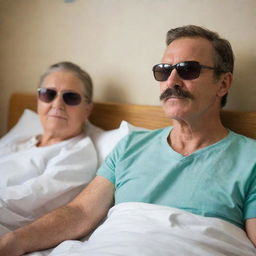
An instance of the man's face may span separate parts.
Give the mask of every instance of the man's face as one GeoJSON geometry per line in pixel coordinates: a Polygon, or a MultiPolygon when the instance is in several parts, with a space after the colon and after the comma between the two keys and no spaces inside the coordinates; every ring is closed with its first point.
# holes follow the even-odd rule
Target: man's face
{"type": "MultiPolygon", "coordinates": [[[[160,82],[160,90],[161,94],[168,88],[180,88],[180,90],[185,92],[186,97],[174,96],[166,100],[162,100],[163,107],[168,117],[174,119],[187,121],[192,120],[196,120],[204,115],[208,116],[219,111],[221,98],[224,94],[222,83],[222,79],[216,80],[213,70],[202,68],[198,78],[191,80],[183,80],[178,74],[176,69],[173,69],[167,81],[160,82]]],[[[166,49],[161,62],[173,65],[181,62],[188,61],[196,61],[203,65],[214,67],[214,50],[211,44],[208,40],[199,37],[191,38],[184,37],[173,41],[166,49]]]]}

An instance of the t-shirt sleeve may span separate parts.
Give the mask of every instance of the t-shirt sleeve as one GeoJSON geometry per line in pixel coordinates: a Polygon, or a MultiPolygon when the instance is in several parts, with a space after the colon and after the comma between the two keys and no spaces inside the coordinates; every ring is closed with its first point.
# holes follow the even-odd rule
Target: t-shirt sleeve
{"type": "Polygon", "coordinates": [[[121,140],[113,150],[106,158],[104,162],[98,170],[97,172],[97,176],[101,176],[107,179],[112,183],[115,185],[116,183],[116,177],[115,173],[116,165],[117,165],[120,158],[124,152],[126,146],[125,146],[129,137],[129,135],[121,139],[121,140]]]}
{"type": "Polygon", "coordinates": [[[252,173],[254,174],[252,175],[251,176],[250,183],[248,187],[247,195],[244,207],[244,219],[255,218],[256,218],[256,167],[255,167],[252,173]]]}

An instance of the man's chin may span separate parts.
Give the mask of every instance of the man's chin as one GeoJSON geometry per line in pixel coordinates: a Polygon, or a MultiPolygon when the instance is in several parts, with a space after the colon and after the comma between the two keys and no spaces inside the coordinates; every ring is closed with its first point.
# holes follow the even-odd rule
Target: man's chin
{"type": "Polygon", "coordinates": [[[182,104],[178,101],[169,101],[164,104],[163,105],[163,109],[165,113],[166,116],[171,119],[179,120],[183,119],[186,115],[187,111],[184,109],[186,109],[184,105],[185,104],[182,104]]]}

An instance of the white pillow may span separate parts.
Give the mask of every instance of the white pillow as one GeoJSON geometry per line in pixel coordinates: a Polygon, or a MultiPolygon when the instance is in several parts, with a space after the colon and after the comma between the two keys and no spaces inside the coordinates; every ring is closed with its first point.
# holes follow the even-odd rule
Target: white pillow
{"type": "Polygon", "coordinates": [[[34,136],[38,134],[41,134],[43,130],[38,116],[35,112],[28,109],[25,109],[22,115],[15,126],[6,134],[0,139],[0,143],[5,143],[11,141],[16,138],[26,138],[34,136]]]}
{"type": "MultiPolygon", "coordinates": [[[[146,130],[146,129],[139,127],[134,126],[125,121],[122,121],[119,128],[107,131],[104,130],[94,125],[87,121],[86,127],[86,131],[88,135],[93,141],[95,146],[98,153],[99,161],[99,165],[103,162],[106,156],[112,151],[115,146],[123,137],[127,135],[131,132],[137,130],[146,130]]],[[[17,138],[28,138],[38,134],[42,134],[43,130],[38,114],[33,111],[26,109],[23,113],[16,125],[3,137],[0,140],[0,144],[8,142],[13,140],[17,138]]]]}
{"type": "Polygon", "coordinates": [[[95,145],[96,149],[98,153],[99,160],[99,164],[101,164],[109,153],[111,152],[116,145],[122,138],[130,133],[130,132],[138,130],[147,130],[147,129],[139,127],[134,126],[129,123],[126,121],[122,121],[119,127],[119,128],[107,131],[105,131],[100,128],[95,126],[88,122],[87,127],[87,132],[88,134],[92,139],[95,145]]]}
{"type": "Polygon", "coordinates": [[[112,151],[115,146],[124,136],[128,135],[129,131],[126,129],[121,128],[121,125],[119,128],[107,131],[103,130],[100,128],[95,126],[90,123],[88,123],[89,128],[87,130],[88,135],[89,135],[94,143],[95,146],[98,153],[98,157],[99,163],[100,166],[108,154],[112,151]]]}
{"type": "Polygon", "coordinates": [[[129,134],[130,133],[134,131],[145,131],[150,130],[142,127],[138,127],[131,124],[126,121],[122,121],[119,128],[127,132],[127,130],[129,134]]]}

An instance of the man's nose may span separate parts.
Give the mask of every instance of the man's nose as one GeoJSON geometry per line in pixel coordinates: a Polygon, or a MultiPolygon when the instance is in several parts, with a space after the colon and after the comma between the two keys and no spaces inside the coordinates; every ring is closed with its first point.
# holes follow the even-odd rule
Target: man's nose
{"type": "Polygon", "coordinates": [[[174,68],[170,74],[166,82],[167,83],[167,87],[173,87],[178,84],[181,84],[181,80],[182,80],[179,75],[176,69],[174,68]]]}

